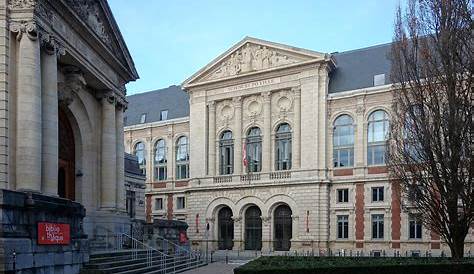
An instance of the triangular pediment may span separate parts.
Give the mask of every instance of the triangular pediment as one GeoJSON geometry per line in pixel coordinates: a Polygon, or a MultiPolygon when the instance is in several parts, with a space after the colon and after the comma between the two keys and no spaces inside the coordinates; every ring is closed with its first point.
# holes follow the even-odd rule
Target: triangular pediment
{"type": "Polygon", "coordinates": [[[184,82],[182,86],[187,86],[199,83],[212,82],[241,76],[249,74],[262,72],[295,65],[306,62],[325,59],[327,55],[323,53],[302,49],[249,37],[246,37],[236,45],[214,60],[184,82]]]}
{"type": "Polygon", "coordinates": [[[70,8],[85,24],[99,38],[118,60],[129,72],[134,80],[139,78],[132,59],[116,22],[106,0],[63,0],[70,8]]]}

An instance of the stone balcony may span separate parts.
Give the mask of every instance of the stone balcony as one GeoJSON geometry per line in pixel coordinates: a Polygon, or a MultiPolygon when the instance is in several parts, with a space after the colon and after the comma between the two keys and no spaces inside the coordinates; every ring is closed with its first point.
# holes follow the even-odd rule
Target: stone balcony
{"type": "Polygon", "coordinates": [[[297,183],[322,181],[327,179],[325,170],[288,170],[282,171],[264,172],[243,174],[212,176],[200,178],[194,178],[190,180],[190,188],[213,187],[219,186],[220,187],[233,186],[269,184],[297,183]]]}

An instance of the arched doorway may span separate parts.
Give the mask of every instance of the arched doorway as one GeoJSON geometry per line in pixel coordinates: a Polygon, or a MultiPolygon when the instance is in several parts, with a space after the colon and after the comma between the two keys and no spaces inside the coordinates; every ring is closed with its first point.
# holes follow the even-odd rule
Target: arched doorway
{"type": "Polygon", "coordinates": [[[58,171],[58,193],[59,197],[66,198],[71,200],[75,200],[75,149],[74,134],[70,123],[65,112],[60,107],[59,112],[59,123],[58,127],[59,131],[59,148],[58,171]]]}
{"type": "Polygon", "coordinates": [[[233,247],[234,229],[234,225],[232,217],[232,212],[230,208],[226,206],[219,210],[218,217],[218,246],[219,250],[231,250],[233,247]]]}
{"type": "Polygon", "coordinates": [[[257,206],[253,205],[248,208],[245,213],[245,250],[261,250],[262,246],[262,227],[261,210],[257,206]]]}
{"type": "Polygon", "coordinates": [[[275,234],[274,249],[277,251],[287,251],[291,248],[292,228],[292,212],[288,205],[279,205],[274,212],[274,236],[275,234]]]}

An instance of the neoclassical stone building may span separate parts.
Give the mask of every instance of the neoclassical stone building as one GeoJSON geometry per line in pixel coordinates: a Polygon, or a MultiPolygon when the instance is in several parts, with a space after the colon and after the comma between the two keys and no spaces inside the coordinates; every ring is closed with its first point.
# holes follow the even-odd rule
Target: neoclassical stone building
{"type": "MultiPolygon", "coordinates": [[[[188,233],[194,247],[202,248],[208,238],[212,249],[255,250],[298,250],[319,252],[342,251],[377,255],[399,253],[409,255],[430,252],[435,255],[447,249],[438,236],[421,226],[415,208],[400,196],[400,185],[389,181],[385,164],[385,149],[391,114],[390,62],[387,58],[390,48],[390,44],[331,54],[317,52],[247,37],[186,80],[181,87],[174,86],[161,90],[129,96],[129,108],[126,113],[125,142],[126,151],[137,155],[147,176],[146,211],[148,219],[163,218],[186,220],[190,226],[188,233]]],[[[471,232],[466,249],[471,250],[473,236],[471,232]]]]}
{"type": "Polygon", "coordinates": [[[106,0],[0,0],[0,11],[0,187],[1,191],[0,210],[2,214],[0,251],[7,259],[7,269],[11,267],[12,251],[16,252],[19,261],[18,268],[33,269],[31,273],[78,272],[78,264],[87,260],[88,248],[80,244],[86,235],[93,239],[97,227],[102,226],[116,232],[129,223],[125,201],[123,130],[123,113],[126,107],[125,84],[138,78],[133,62],[106,0]],[[68,247],[73,249],[74,260],[53,260],[54,252],[46,247],[36,250],[36,222],[70,223],[72,241],[68,247]],[[51,262],[68,265],[56,270],[51,262]],[[77,251],[83,252],[85,257],[76,257],[77,251]]]}

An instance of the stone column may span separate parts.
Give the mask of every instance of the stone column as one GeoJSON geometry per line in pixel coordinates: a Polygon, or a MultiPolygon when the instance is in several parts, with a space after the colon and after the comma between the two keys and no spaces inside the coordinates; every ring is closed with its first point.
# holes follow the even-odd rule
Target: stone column
{"type": "Polygon", "coordinates": [[[235,123],[233,137],[234,135],[234,170],[233,174],[242,174],[242,118],[242,97],[234,97],[233,99],[235,118],[235,123]]]}
{"type": "Polygon", "coordinates": [[[269,216],[261,216],[262,222],[262,247],[261,251],[264,252],[271,252],[269,251],[273,249],[273,244],[272,239],[273,241],[272,228],[271,224],[273,219],[269,216]]]}
{"type": "Polygon", "coordinates": [[[44,47],[45,49],[41,54],[41,66],[42,102],[42,192],[49,195],[58,195],[58,160],[59,156],[58,113],[58,86],[57,63],[57,57],[54,45],[46,43],[44,47]]]}
{"type": "Polygon", "coordinates": [[[102,125],[101,148],[101,209],[115,209],[116,205],[116,161],[117,157],[116,150],[116,127],[115,114],[116,116],[115,107],[115,100],[111,95],[107,95],[102,98],[102,125]]]}
{"type": "Polygon", "coordinates": [[[244,228],[242,227],[243,223],[242,218],[241,216],[235,216],[237,217],[232,217],[232,218],[234,222],[234,231],[233,246],[233,250],[235,251],[242,250],[244,249],[243,242],[243,230],[244,228]]]}
{"type": "Polygon", "coordinates": [[[17,158],[16,163],[16,189],[23,190],[41,191],[42,159],[42,115],[41,92],[40,46],[36,27],[32,24],[11,25],[11,30],[18,33],[17,39],[19,40],[17,71],[17,133],[16,140],[17,144],[16,151],[17,158]]]}
{"type": "Polygon", "coordinates": [[[297,87],[292,89],[292,90],[294,97],[294,110],[295,118],[293,132],[294,130],[293,143],[293,168],[297,169],[300,168],[300,164],[301,138],[301,96],[300,89],[301,88],[297,87]]]}
{"type": "Polygon", "coordinates": [[[215,142],[216,132],[216,126],[215,105],[215,101],[211,101],[208,106],[209,116],[209,129],[208,150],[208,175],[213,176],[215,176],[216,166],[215,162],[216,158],[215,142]]]}
{"type": "Polygon", "coordinates": [[[125,186],[124,163],[124,142],[123,119],[124,104],[120,104],[116,109],[116,119],[115,123],[116,137],[116,180],[117,184],[116,189],[116,197],[117,209],[122,210],[120,211],[125,211],[126,207],[125,206],[125,186]]]}
{"type": "Polygon", "coordinates": [[[263,133],[263,137],[262,160],[263,164],[262,168],[262,172],[269,172],[272,170],[271,165],[271,92],[266,92],[262,94],[264,103],[263,106],[264,124],[263,133]]]}

